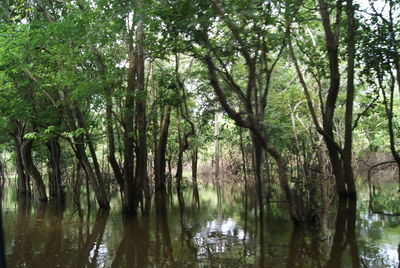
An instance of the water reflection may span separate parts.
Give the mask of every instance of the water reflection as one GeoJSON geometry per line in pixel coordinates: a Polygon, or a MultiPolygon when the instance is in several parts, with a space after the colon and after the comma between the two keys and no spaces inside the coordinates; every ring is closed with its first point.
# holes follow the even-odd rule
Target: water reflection
{"type": "Polygon", "coordinates": [[[168,223],[168,217],[166,203],[167,195],[163,192],[159,192],[156,198],[156,211],[157,215],[156,220],[156,228],[158,236],[156,241],[157,247],[157,257],[156,262],[158,265],[163,264],[168,264],[170,265],[174,263],[174,258],[171,239],[170,231],[168,223]]]}
{"type": "Polygon", "coordinates": [[[39,205],[25,198],[14,202],[12,198],[5,198],[3,209],[7,261],[9,267],[203,267],[208,266],[231,267],[253,266],[262,267],[397,267],[399,262],[400,218],[368,213],[368,200],[357,207],[355,202],[341,202],[321,227],[314,230],[294,229],[282,204],[269,205],[263,213],[265,217],[259,217],[260,212],[252,195],[247,196],[239,189],[226,186],[224,188],[200,187],[199,206],[193,204],[193,188],[171,194],[157,193],[153,208],[149,216],[136,219],[123,219],[118,209],[107,213],[90,210],[76,211],[73,204],[65,206],[39,205]]]}
{"type": "MultiPolygon", "coordinates": [[[[108,216],[108,212],[99,211],[95,220],[92,231],[86,233],[86,237],[82,239],[82,235],[80,235],[79,243],[78,248],[78,253],[74,261],[73,267],[97,267],[102,264],[107,257],[107,248],[103,244],[103,239],[107,220],[108,216]]],[[[82,234],[81,229],[78,233],[82,234]]],[[[82,227],[82,225],[79,226],[82,227]]]]}
{"type": "Polygon", "coordinates": [[[130,219],[126,219],[123,223],[123,233],[122,238],[116,251],[115,255],[111,264],[111,267],[146,267],[148,263],[149,245],[149,220],[146,218],[140,221],[130,219]]]}
{"type": "Polygon", "coordinates": [[[360,267],[360,262],[358,250],[358,244],[356,238],[356,204],[355,200],[344,200],[339,203],[337,210],[335,225],[333,236],[329,237],[324,233],[318,232],[318,230],[305,230],[298,228],[294,228],[291,235],[287,267],[324,267],[329,268],[352,267],[360,267]]]}

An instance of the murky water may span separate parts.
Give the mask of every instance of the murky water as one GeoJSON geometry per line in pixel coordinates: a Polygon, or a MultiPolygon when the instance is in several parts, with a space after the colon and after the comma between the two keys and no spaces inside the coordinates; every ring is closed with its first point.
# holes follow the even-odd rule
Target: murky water
{"type": "MultiPolygon", "coordinates": [[[[142,217],[136,220],[124,220],[121,216],[118,199],[114,200],[110,213],[99,213],[93,209],[78,211],[71,205],[57,207],[51,204],[42,205],[21,200],[17,202],[13,193],[6,194],[3,199],[3,216],[8,267],[210,267],[399,267],[398,246],[400,242],[400,216],[374,214],[369,211],[368,194],[361,194],[361,199],[356,206],[351,203],[341,205],[330,214],[321,231],[313,230],[306,231],[294,229],[281,203],[273,204],[266,208],[263,219],[256,218],[255,200],[246,196],[236,187],[226,185],[218,189],[200,186],[200,208],[194,202],[191,188],[186,189],[180,202],[176,195],[159,200],[157,208],[153,209],[149,217],[142,217]]],[[[390,210],[383,213],[390,214],[390,210]]]]}

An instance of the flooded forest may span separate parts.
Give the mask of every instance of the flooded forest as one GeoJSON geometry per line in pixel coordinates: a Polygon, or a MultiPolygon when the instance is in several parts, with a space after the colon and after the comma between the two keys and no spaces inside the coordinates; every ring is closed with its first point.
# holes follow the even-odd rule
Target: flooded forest
{"type": "Polygon", "coordinates": [[[32,0],[1,0],[0,5],[0,267],[256,267],[400,267],[400,2],[396,0],[32,0]]]}

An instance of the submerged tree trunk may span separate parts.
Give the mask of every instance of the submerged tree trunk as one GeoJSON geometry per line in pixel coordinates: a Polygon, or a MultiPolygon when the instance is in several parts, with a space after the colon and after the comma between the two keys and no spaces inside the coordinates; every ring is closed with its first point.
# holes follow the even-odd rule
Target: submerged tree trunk
{"type": "Polygon", "coordinates": [[[35,165],[32,158],[32,152],[33,140],[31,139],[24,139],[21,146],[21,151],[22,161],[24,168],[30,176],[34,179],[39,199],[42,201],[48,201],[47,197],[45,185],[43,181],[42,177],[39,171],[35,165]]]}
{"type": "Polygon", "coordinates": [[[293,222],[297,225],[302,225],[306,222],[304,218],[295,199],[294,195],[290,188],[287,167],[287,160],[273,147],[268,143],[266,138],[261,131],[256,128],[252,129],[253,134],[258,140],[258,141],[263,148],[265,150],[273,157],[277,165],[277,171],[280,184],[286,199],[290,216],[293,222]]]}
{"type": "Polygon", "coordinates": [[[197,179],[198,165],[198,148],[194,148],[191,155],[192,165],[191,164],[192,174],[192,178],[193,196],[193,204],[197,205],[198,209],[200,207],[200,203],[198,185],[197,179]]]}
{"type": "Polygon", "coordinates": [[[179,191],[181,188],[182,181],[183,177],[183,150],[179,149],[178,155],[177,168],[175,178],[176,176],[176,186],[179,191]]]}
{"type": "Polygon", "coordinates": [[[72,180],[73,186],[72,184],[73,190],[72,188],[73,194],[73,201],[79,211],[81,207],[80,197],[81,195],[82,178],[81,175],[81,163],[78,161],[74,161],[74,163],[72,175],[72,180]]]}
{"type": "Polygon", "coordinates": [[[258,203],[260,215],[258,216],[262,217],[263,215],[263,185],[262,180],[261,165],[263,158],[262,159],[263,153],[263,149],[258,139],[253,135],[252,136],[252,140],[254,152],[253,155],[253,164],[255,180],[256,181],[257,193],[258,203]]]}
{"type": "Polygon", "coordinates": [[[58,139],[54,138],[50,138],[48,142],[47,141],[47,146],[49,150],[49,160],[51,171],[49,178],[49,187],[50,197],[55,199],[61,202],[64,202],[64,191],[61,179],[61,168],[60,164],[61,156],[61,150],[60,145],[58,139]]]}
{"type": "Polygon", "coordinates": [[[77,143],[76,148],[77,158],[79,159],[83,167],[87,177],[91,184],[96,196],[97,201],[101,209],[109,209],[109,202],[103,184],[99,184],[99,179],[94,172],[87,156],[83,145],[77,143]]]}

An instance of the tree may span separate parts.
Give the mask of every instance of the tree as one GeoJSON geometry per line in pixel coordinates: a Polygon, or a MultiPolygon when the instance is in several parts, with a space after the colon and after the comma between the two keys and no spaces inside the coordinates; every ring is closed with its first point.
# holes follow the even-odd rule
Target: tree
{"type": "Polygon", "coordinates": [[[209,1],[207,2],[181,2],[178,7],[172,3],[167,3],[172,9],[162,10],[159,16],[174,30],[179,30],[187,41],[186,46],[186,52],[193,55],[204,63],[208,71],[209,81],[223,109],[237,125],[250,130],[255,150],[255,167],[256,179],[258,183],[260,208],[262,205],[262,191],[260,166],[261,162],[262,149],[266,150],[275,160],[278,166],[279,180],[286,197],[291,217],[295,223],[301,224],[303,220],[300,212],[297,208],[295,200],[290,188],[286,165],[287,161],[269,142],[264,126],[265,114],[271,78],[275,66],[279,59],[284,48],[284,35],[270,31],[270,26],[278,21],[278,15],[282,9],[282,2],[274,1],[270,3],[242,1],[209,1]],[[237,67],[239,62],[245,66],[243,71],[237,67]],[[240,10],[244,10],[239,18],[234,15],[240,10]],[[238,77],[245,77],[245,81],[236,79],[238,77]],[[233,106],[240,106],[239,111],[233,106]]]}
{"type": "Polygon", "coordinates": [[[362,37],[359,56],[365,64],[363,74],[368,84],[382,93],[384,107],[388,125],[387,128],[389,136],[390,146],[390,150],[395,161],[399,169],[399,186],[400,184],[400,154],[396,145],[396,135],[394,123],[394,100],[396,84],[400,91],[400,54],[398,44],[399,40],[395,33],[400,26],[396,21],[395,12],[399,8],[399,4],[392,0],[388,0],[380,11],[379,11],[371,1],[370,8],[372,12],[368,12],[367,16],[363,17],[364,26],[360,32],[362,37]],[[366,25],[373,25],[372,28],[365,26],[366,25]]]}
{"type": "MultiPolygon", "coordinates": [[[[340,89],[340,84],[341,74],[339,69],[340,61],[339,51],[343,16],[343,11],[342,1],[332,1],[318,0],[318,6],[323,28],[325,43],[325,48],[322,55],[306,49],[304,45],[297,43],[301,52],[306,55],[309,65],[307,67],[311,72],[318,86],[319,96],[319,104],[322,115],[322,126],[315,110],[313,102],[308,85],[301,70],[292,42],[292,19],[297,17],[300,26],[303,18],[297,7],[288,8],[288,12],[286,17],[287,25],[287,34],[289,49],[291,56],[306,97],[309,110],[315,126],[317,130],[324,138],[329,154],[330,162],[332,166],[332,171],[336,179],[336,185],[338,194],[343,197],[349,197],[356,198],[356,190],[354,176],[352,168],[352,144],[353,118],[354,86],[355,35],[354,6],[352,1],[346,1],[347,18],[347,30],[346,37],[347,41],[345,47],[347,50],[347,82],[345,112],[344,120],[345,120],[344,146],[342,148],[334,134],[334,126],[335,112],[340,89]],[[323,101],[322,85],[325,75],[323,68],[329,68],[329,87],[327,92],[325,101],[323,101]],[[314,57],[322,57],[326,62],[319,63],[320,59],[314,57]],[[331,21],[331,17],[335,17],[335,22],[331,21]],[[330,8],[333,5],[334,9],[330,8]]],[[[304,34],[305,30],[299,27],[304,34]]],[[[305,28],[310,31],[306,24],[305,28]]],[[[311,42],[315,42],[313,38],[311,42]]]]}

